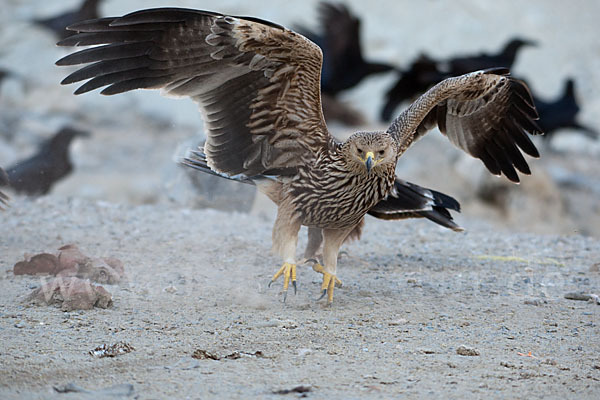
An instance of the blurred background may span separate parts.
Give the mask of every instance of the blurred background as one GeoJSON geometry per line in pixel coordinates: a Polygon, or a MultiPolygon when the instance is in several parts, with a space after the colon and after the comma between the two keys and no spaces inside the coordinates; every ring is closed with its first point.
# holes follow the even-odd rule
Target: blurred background
{"type": "MultiPolygon", "coordinates": [[[[330,27],[342,29],[345,17],[356,28],[364,59],[391,66],[384,71],[367,76],[346,88],[331,89],[326,107],[331,132],[342,139],[358,129],[385,129],[389,121],[408,105],[412,95],[391,90],[402,83],[418,89],[413,96],[452,72],[457,60],[502,56],[505,45],[515,38],[528,42],[515,53],[511,72],[528,83],[540,108],[547,110],[540,124],[554,124],[547,138],[533,138],[541,153],[541,160],[527,159],[534,173],[517,186],[489,174],[482,163],[456,150],[439,132],[432,132],[414,146],[400,159],[397,172],[401,178],[451,195],[461,202],[463,212],[455,219],[468,230],[468,219],[484,219],[498,228],[547,234],[569,234],[600,236],[600,141],[595,133],[600,130],[600,30],[597,25],[600,1],[565,2],[556,0],[484,2],[473,0],[439,1],[377,0],[366,2],[357,0],[341,2],[333,24],[322,26],[326,16],[318,1],[244,1],[102,0],[90,6],[101,16],[116,16],[140,9],[166,6],[205,9],[228,14],[254,16],[322,37],[330,27]]],[[[66,127],[77,131],[61,143],[72,165],[62,166],[62,176],[47,187],[1,188],[12,197],[12,208],[30,204],[37,196],[84,197],[102,201],[133,204],[164,204],[176,207],[213,207],[274,216],[274,206],[255,194],[253,188],[188,171],[176,162],[203,139],[202,121],[193,101],[162,98],[157,91],[140,91],[109,97],[94,92],[74,97],[75,85],[63,86],[59,82],[75,68],[54,66],[54,62],[75,49],[55,46],[60,34],[48,28],[48,19],[80,8],[82,0],[4,0],[0,20],[0,165],[9,171],[40,151],[57,132],[66,127]]]]}

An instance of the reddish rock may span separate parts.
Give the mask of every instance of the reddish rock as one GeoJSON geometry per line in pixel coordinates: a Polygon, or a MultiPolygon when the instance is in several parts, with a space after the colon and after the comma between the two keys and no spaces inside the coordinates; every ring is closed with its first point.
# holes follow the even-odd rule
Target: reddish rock
{"type": "Polygon", "coordinates": [[[87,280],[80,279],[76,277],[60,277],[52,280],[32,292],[32,294],[27,299],[35,303],[48,305],[59,304],[62,311],[82,310],[88,310],[95,307],[104,308],[109,308],[112,304],[112,295],[101,286],[93,285],[87,280]]]}
{"type": "Polygon", "coordinates": [[[76,277],[104,284],[115,284],[121,281],[124,276],[124,270],[123,263],[114,257],[96,258],[92,259],[81,252],[77,246],[72,244],[68,244],[60,248],[57,256],[46,253],[39,254],[19,262],[14,267],[14,275],[39,275],[43,274],[64,277],[76,277]]]}
{"type": "Polygon", "coordinates": [[[26,257],[26,259],[15,264],[13,268],[13,273],[16,275],[41,275],[46,274],[54,275],[59,267],[59,263],[57,257],[51,254],[45,253],[41,253],[30,258],[26,257]]]}
{"type": "Polygon", "coordinates": [[[108,263],[106,258],[100,259],[93,259],[80,266],[76,276],[85,279],[89,279],[92,281],[104,284],[116,284],[123,278],[123,268],[121,262],[115,259],[110,259],[112,264],[118,268],[116,269],[108,263]],[[115,263],[116,260],[120,264],[115,263]]]}
{"type": "Polygon", "coordinates": [[[59,248],[58,259],[61,269],[73,270],[77,270],[80,265],[84,264],[89,261],[89,257],[83,254],[75,244],[69,244],[59,248]]]}
{"type": "Polygon", "coordinates": [[[104,257],[103,259],[122,279],[124,276],[124,266],[121,260],[118,259],[113,257],[104,257]]]}

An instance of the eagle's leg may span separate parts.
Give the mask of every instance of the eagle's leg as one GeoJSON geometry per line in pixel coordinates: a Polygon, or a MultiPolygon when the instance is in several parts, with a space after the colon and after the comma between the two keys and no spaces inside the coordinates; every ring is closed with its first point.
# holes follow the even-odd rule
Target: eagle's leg
{"type": "Polygon", "coordinates": [[[289,286],[290,281],[294,289],[294,294],[298,293],[297,292],[296,275],[296,264],[290,263],[285,261],[282,266],[274,275],[269,283],[268,287],[274,282],[281,276],[283,275],[284,279],[283,285],[284,303],[287,297],[287,293],[289,286]]]}
{"type": "Polygon", "coordinates": [[[306,248],[304,254],[304,261],[306,262],[311,261],[317,263],[319,258],[318,254],[322,244],[323,238],[322,229],[317,227],[308,227],[308,233],[307,231],[308,240],[306,248]]]}
{"type": "Polygon", "coordinates": [[[269,286],[281,276],[283,276],[283,294],[285,303],[290,282],[294,289],[294,295],[297,291],[296,274],[296,263],[295,258],[298,236],[298,232],[300,228],[300,222],[294,218],[290,218],[289,214],[285,213],[285,208],[280,206],[273,230],[273,249],[283,257],[284,263],[280,269],[276,272],[269,283],[269,286]]]}
{"type": "MultiPolygon", "coordinates": [[[[323,266],[320,262],[320,258],[322,258],[322,255],[318,254],[322,244],[323,240],[323,234],[321,228],[313,227],[308,227],[308,242],[304,254],[304,259],[299,263],[302,264],[309,262],[313,264],[312,267],[314,271],[319,273],[324,274],[325,271],[323,266]]],[[[336,276],[335,281],[335,286],[342,287],[342,283],[336,276]]]]}
{"type": "Polygon", "coordinates": [[[336,280],[339,281],[336,276],[337,258],[339,250],[344,241],[352,229],[323,229],[324,243],[323,249],[324,265],[322,266],[323,280],[322,287],[321,285],[322,294],[319,300],[327,295],[328,304],[331,304],[333,300],[333,296],[336,280]]]}
{"type": "MultiPolygon", "coordinates": [[[[323,274],[325,274],[325,270],[324,266],[320,264],[317,262],[318,263],[314,263],[312,267],[314,271],[323,274]]],[[[338,288],[343,286],[342,282],[336,275],[335,280],[335,286],[339,287],[338,288]]]]}

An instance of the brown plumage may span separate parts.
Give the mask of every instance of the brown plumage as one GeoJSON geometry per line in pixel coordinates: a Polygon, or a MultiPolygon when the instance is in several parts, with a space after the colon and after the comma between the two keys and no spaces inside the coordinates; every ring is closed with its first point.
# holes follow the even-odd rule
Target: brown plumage
{"type": "Polygon", "coordinates": [[[246,179],[263,176],[254,183],[278,205],[278,213],[273,230],[273,247],[283,258],[284,264],[272,281],[284,274],[284,290],[296,282],[296,251],[298,231],[303,224],[321,232],[323,239],[323,292],[331,303],[336,279],[337,254],[341,245],[363,222],[364,215],[390,192],[395,182],[395,167],[398,157],[417,139],[437,125],[457,147],[481,159],[493,174],[503,173],[514,182],[519,180],[515,167],[524,174],[530,171],[518,148],[533,156],[539,155],[525,132],[537,133],[536,114],[527,86],[509,76],[506,70],[480,71],[443,81],[424,94],[399,116],[385,132],[358,132],[341,144],[329,134],[322,115],[319,84],[322,54],[317,46],[302,36],[275,24],[254,18],[226,16],[211,12],[180,9],[154,9],[140,11],[118,18],[105,18],[76,24],[70,28],[80,33],[62,41],[59,45],[101,45],[72,54],[58,61],[58,65],[90,64],[65,78],[64,84],[90,79],[74,93],[82,93],[104,86],[103,94],[115,94],[139,88],[160,89],[165,95],[188,96],[198,103],[203,114],[207,138],[204,149],[208,166],[216,172],[246,179]]]}

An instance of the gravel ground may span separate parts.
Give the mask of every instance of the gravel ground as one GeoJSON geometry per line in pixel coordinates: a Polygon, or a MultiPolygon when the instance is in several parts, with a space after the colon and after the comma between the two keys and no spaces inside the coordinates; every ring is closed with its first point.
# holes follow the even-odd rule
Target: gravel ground
{"type": "MultiPolygon", "coordinates": [[[[51,196],[35,201],[17,200],[0,225],[1,298],[0,331],[2,338],[0,388],[1,398],[81,398],[82,393],[58,394],[55,389],[71,383],[91,391],[128,383],[138,398],[281,398],[277,391],[304,387],[309,398],[387,398],[395,396],[446,398],[597,398],[600,393],[600,345],[598,341],[600,305],[564,299],[566,292],[598,293],[600,286],[600,242],[596,239],[574,236],[539,236],[501,232],[477,221],[466,221],[467,233],[454,233],[424,221],[397,223],[369,219],[363,239],[347,246],[338,270],[344,286],[336,291],[335,302],[330,308],[316,301],[321,277],[309,267],[300,269],[298,294],[282,302],[278,284],[268,289],[266,284],[280,261],[269,254],[271,219],[209,210],[193,210],[160,206],[126,206],[81,199],[63,200],[51,196]],[[51,251],[67,243],[75,243],[89,255],[112,255],[124,261],[127,280],[119,285],[104,285],[113,295],[113,308],[65,313],[54,307],[31,306],[24,298],[46,278],[13,276],[12,264],[22,258],[24,249],[31,253],[51,251]],[[111,345],[123,341],[136,350],[113,358],[94,358],[88,352],[103,344],[111,345]],[[195,359],[203,350],[222,359],[195,359]],[[242,355],[238,360],[224,357],[237,352],[242,355]]],[[[114,396],[110,391],[85,396],[114,396]]]]}

